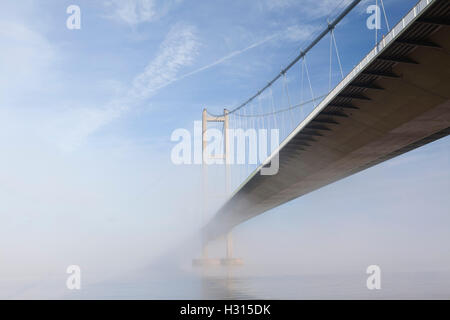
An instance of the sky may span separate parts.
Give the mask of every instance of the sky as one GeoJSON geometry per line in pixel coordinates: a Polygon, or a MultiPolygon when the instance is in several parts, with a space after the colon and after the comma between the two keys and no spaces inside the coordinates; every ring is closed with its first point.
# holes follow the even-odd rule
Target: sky
{"type": "MultiPolygon", "coordinates": [[[[65,276],[66,265],[78,264],[96,276],[113,274],[145,265],[196,232],[201,224],[200,203],[201,178],[199,166],[175,166],[169,157],[174,144],[169,138],[176,128],[193,129],[193,121],[200,120],[203,107],[214,113],[235,106],[253,94],[279,72],[348,1],[314,0],[297,1],[289,0],[222,1],[154,0],[40,1],[24,0],[0,2],[0,143],[2,150],[0,161],[0,281],[3,285],[0,296],[11,296],[11,292],[45,276],[65,276]],[[73,3],[81,8],[81,30],[68,30],[66,8],[73,3]]],[[[236,228],[236,252],[251,262],[290,272],[330,272],[334,270],[359,270],[372,261],[396,270],[450,269],[449,197],[450,140],[445,138],[288,203],[236,228]],[[265,255],[256,253],[260,247],[265,248],[265,255]]],[[[376,1],[364,1],[334,30],[344,75],[374,46],[375,32],[366,28],[366,7],[376,1]]],[[[329,42],[325,38],[307,59],[315,95],[328,90],[329,42]]],[[[385,0],[387,15],[392,27],[412,6],[415,1],[385,0]]],[[[296,82],[296,71],[288,75],[293,98],[297,99],[296,82]]],[[[333,85],[339,81],[337,59],[333,56],[333,85]]]]}

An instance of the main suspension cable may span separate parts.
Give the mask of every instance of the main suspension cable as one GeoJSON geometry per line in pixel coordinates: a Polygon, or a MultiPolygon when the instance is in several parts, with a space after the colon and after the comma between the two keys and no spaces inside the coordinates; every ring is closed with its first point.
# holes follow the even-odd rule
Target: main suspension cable
{"type": "Polygon", "coordinates": [[[310,103],[315,103],[316,99],[320,99],[326,97],[329,93],[322,95],[310,100],[288,107],[278,110],[261,114],[248,114],[234,113],[234,115],[240,118],[260,117],[264,117],[277,114],[294,109],[310,103]]]}
{"type": "MultiPolygon", "coordinates": [[[[309,52],[312,48],[340,22],[355,6],[361,2],[361,0],[353,0],[332,22],[328,24],[326,28],[303,50],[300,53],[296,58],[292,61],[278,74],[262,88],[255,94],[245,101],[233,109],[229,111],[229,114],[237,111],[245,106],[257,97],[259,96],[275,82],[281,77],[294,65],[309,52]]],[[[218,117],[224,114],[215,114],[207,112],[212,116],[218,117]]]]}

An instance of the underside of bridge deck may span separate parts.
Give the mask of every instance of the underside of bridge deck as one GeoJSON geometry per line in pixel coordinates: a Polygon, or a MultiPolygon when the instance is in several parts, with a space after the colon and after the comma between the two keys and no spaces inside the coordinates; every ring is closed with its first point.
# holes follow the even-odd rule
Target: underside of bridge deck
{"type": "Polygon", "coordinates": [[[229,199],[205,228],[206,238],[213,239],[238,224],[275,207],[331,183],[450,134],[450,1],[442,0],[436,2],[431,6],[369,64],[338,94],[281,149],[279,155],[280,168],[278,174],[271,176],[266,176],[256,173],[229,199]]]}

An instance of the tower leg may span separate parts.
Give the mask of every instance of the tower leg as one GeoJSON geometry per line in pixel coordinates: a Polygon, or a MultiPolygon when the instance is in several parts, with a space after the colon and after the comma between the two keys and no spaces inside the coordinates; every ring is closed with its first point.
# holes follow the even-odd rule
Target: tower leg
{"type": "Polygon", "coordinates": [[[233,257],[233,246],[232,235],[231,230],[226,236],[225,241],[226,239],[226,258],[221,259],[221,264],[224,265],[230,266],[235,265],[241,265],[244,263],[241,259],[233,257]]]}
{"type": "Polygon", "coordinates": [[[202,246],[202,257],[200,258],[196,258],[192,260],[192,265],[195,266],[209,266],[218,265],[222,264],[220,259],[210,258],[208,256],[208,245],[206,241],[203,241],[202,246]]]}
{"type": "Polygon", "coordinates": [[[208,257],[208,252],[207,245],[208,244],[204,243],[202,245],[202,257],[203,259],[207,259],[208,257]]]}
{"type": "Polygon", "coordinates": [[[232,236],[232,235],[230,231],[226,236],[226,257],[227,259],[231,259],[233,256],[232,236]]]}

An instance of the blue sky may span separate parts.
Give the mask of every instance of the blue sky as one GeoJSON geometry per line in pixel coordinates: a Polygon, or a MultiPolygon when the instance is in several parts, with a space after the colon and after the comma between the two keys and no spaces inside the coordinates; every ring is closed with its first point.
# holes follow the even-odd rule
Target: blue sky
{"type": "MultiPolygon", "coordinates": [[[[199,227],[199,168],[194,166],[177,167],[170,163],[171,133],[178,128],[192,129],[194,120],[200,120],[202,107],[217,112],[240,103],[255,92],[284,67],[325,23],[349,1],[313,0],[198,1],[170,0],[25,1],[1,1],[0,10],[0,139],[4,154],[0,160],[0,214],[2,218],[0,237],[8,263],[1,266],[0,279],[58,272],[74,261],[97,271],[112,264],[111,272],[142,265],[199,227]],[[66,29],[67,8],[71,3],[81,7],[81,30],[66,29]],[[117,257],[117,252],[128,254],[127,262],[117,257]]],[[[349,251],[366,252],[368,248],[352,246],[364,230],[375,224],[383,231],[370,233],[386,245],[375,246],[376,256],[386,262],[392,255],[382,256],[383,249],[400,234],[414,241],[416,231],[428,240],[429,247],[412,250],[411,257],[420,262],[421,249],[436,259],[447,249],[450,240],[443,226],[448,226],[449,218],[444,213],[448,207],[449,175],[449,139],[439,141],[285,205],[239,228],[236,237],[246,242],[241,253],[256,261],[263,258],[252,254],[257,243],[244,234],[253,234],[255,239],[261,238],[264,232],[287,234],[286,256],[296,256],[298,243],[311,233],[298,231],[309,225],[322,235],[335,229],[329,225],[346,226],[349,236],[339,242],[349,251]],[[435,219],[423,219],[424,210],[435,219]],[[441,246],[435,247],[435,240],[440,239],[441,246]]],[[[366,7],[376,1],[364,1],[336,28],[336,38],[345,75],[374,46],[374,32],[366,28],[366,7]]],[[[328,41],[327,37],[308,58],[315,94],[326,91],[328,84],[328,41]]],[[[416,1],[385,0],[386,9],[391,26],[411,8],[416,1]]],[[[325,237],[321,245],[301,253],[314,258],[314,249],[327,247],[331,253],[333,241],[325,237]]],[[[410,246],[401,241],[392,247],[391,254],[410,246]]],[[[274,241],[267,249],[274,254],[283,242],[274,241]]],[[[295,71],[288,75],[293,87],[298,79],[295,71]]],[[[340,80],[335,62],[333,84],[340,80]]],[[[330,260],[318,259],[324,271],[330,260]]],[[[284,263],[297,265],[298,259],[284,263]]],[[[448,257],[443,265],[449,269],[448,257]]]]}

